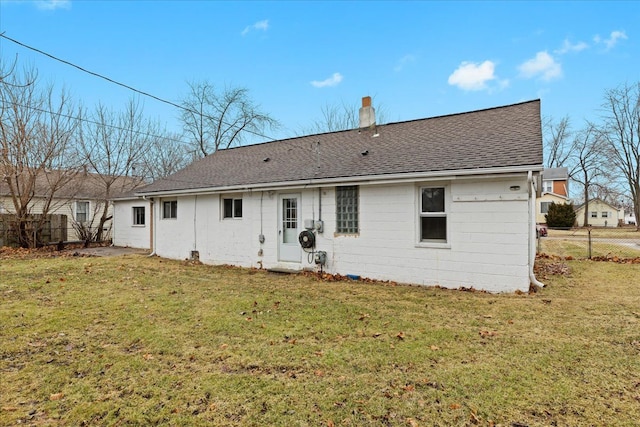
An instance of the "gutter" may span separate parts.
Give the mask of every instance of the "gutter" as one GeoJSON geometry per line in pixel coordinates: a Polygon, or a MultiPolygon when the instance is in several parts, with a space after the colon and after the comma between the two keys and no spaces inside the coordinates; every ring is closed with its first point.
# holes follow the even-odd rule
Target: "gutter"
{"type": "Polygon", "coordinates": [[[359,176],[339,177],[276,182],[260,183],[215,187],[205,187],[190,189],[162,190],[158,191],[136,193],[136,195],[153,196],[169,196],[197,194],[205,194],[229,192],[239,192],[253,190],[272,190],[300,188],[311,188],[329,186],[333,184],[343,185],[348,184],[382,184],[399,183],[410,181],[433,179],[451,180],[472,177],[476,178],[480,175],[488,175],[530,172],[543,170],[542,165],[536,166],[521,166],[497,168],[477,169],[449,170],[441,171],[359,176]]]}
{"type": "Polygon", "coordinates": [[[529,186],[529,275],[530,283],[535,287],[541,288],[545,287],[545,284],[537,280],[535,276],[534,269],[536,254],[536,241],[535,237],[536,233],[535,206],[535,200],[536,190],[531,169],[528,173],[527,179],[529,186]]]}

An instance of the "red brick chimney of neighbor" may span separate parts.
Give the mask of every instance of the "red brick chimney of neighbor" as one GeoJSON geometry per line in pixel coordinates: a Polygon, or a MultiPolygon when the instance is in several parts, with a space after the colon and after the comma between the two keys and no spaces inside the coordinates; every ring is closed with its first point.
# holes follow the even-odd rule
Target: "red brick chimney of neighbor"
{"type": "Polygon", "coordinates": [[[375,118],[375,109],[371,105],[371,96],[366,96],[362,98],[362,106],[359,110],[359,128],[363,128],[374,127],[376,123],[375,118]]]}

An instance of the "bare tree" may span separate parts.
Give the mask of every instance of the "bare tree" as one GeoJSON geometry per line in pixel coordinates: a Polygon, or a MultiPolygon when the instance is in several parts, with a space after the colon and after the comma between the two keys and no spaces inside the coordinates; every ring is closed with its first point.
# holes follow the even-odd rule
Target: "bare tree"
{"type": "Polygon", "coordinates": [[[91,192],[100,195],[100,210],[94,238],[97,242],[103,240],[103,230],[106,222],[110,220],[109,201],[113,196],[130,191],[143,183],[141,178],[131,176],[135,165],[142,164],[150,143],[150,136],[156,128],[142,116],[142,108],[138,102],[131,100],[124,111],[116,113],[102,105],[98,105],[93,112],[84,120],[79,140],[83,160],[86,166],[85,173],[87,177],[85,185],[91,188],[91,192]]]}
{"type": "Polygon", "coordinates": [[[74,117],[75,109],[65,91],[55,94],[52,85],[42,90],[37,85],[37,74],[35,70],[25,70],[20,76],[13,72],[0,79],[0,159],[1,173],[7,193],[11,199],[15,216],[18,242],[22,247],[36,247],[39,243],[39,235],[49,212],[54,209],[55,195],[72,180],[76,172],[76,159],[73,153],[72,144],[77,127],[77,121],[74,117]],[[38,215],[33,212],[36,204],[38,215]]]}
{"type": "Polygon", "coordinates": [[[217,92],[215,86],[205,80],[198,82],[189,82],[189,94],[181,101],[184,108],[181,117],[185,134],[189,136],[195,149],[202,157],[221,149],[225,149],[235,145],[241,145],[246,139],[248,133],[261,134],[267,129],[273,129],[278,126],[278,122],[264,111],[250,98],[248,89],[241,87],[226,87],[222,92],[217,92]]]}
{"type": "Polygon", "coordinates": [[[587,225],[589,222],[589,204],[592,188],[597,185],[599,179],[606,175],[606,171],[603,165],[603,160],[605,149],[604,144],[596,127],[592,124],[587,124],[585,128],[575,134],[575,136],[568,151],[568,157],[564,160],[570,164],[570,169],[569,174],[572,180],[578,183],[582,186],[582,195],[584,199],[584,220],[583,224],[587,225]]]}
{"type": "Polygon", "coordinates": [[[631,85],[626,84],[614,89],[607,90],[605,93],[603,107],[605,111],[604,123],[601,129],[601,134],[608,144],[608,153],[615,168],[619,171],[627,185],[633,202],[633,209],[636,218],[640,217],[640,82],[631,85]]]}
{"type": "MultiPolygon", "coordinates": [[[[325,104],[321,109],[321,118],[315,121],[309,126],[303,129],[300,134],[312,134],[341,131],[344,130],[355,129],[359,127],[359,105],[355,104],[351,105],[343,102],[339,104],[325,104]]],[[[386,122],[386,112],[382,105],[376,105],[376,124],[382,124],[386,122]]]]}
{"type": "Polygon", "coordinates": [[[157,136],[151,139],[148,148],[145,153],[142,165],[137,166],[133,174],[144,176],[145,179],[155,180],[169,175],[187,166],[192,159],[193,155],[185,144],[180,139],[180,135],[174,134],[166,134],[163,136],[157,136]]]}
{"type": "Polygon", "coordinates": [[[568,116],[564,116],[559,122],[555,122],[553,118],[549,117],[545,119],[543,126],[544,134],[544,149],[546,156],[546,164],[547,168],[565,167],[568,160],[571,155],[570,147],[572,142],[570,140],[572,133],[570,129],[570,121],[568,116]]]}

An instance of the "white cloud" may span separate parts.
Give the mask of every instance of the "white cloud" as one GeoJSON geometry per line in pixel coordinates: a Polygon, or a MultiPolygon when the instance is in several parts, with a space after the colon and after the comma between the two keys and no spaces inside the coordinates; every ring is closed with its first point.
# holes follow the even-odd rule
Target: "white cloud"
{"type": "Polygon", "coordinates": [[[343,80],[343,76],[339,73],[334,73],[332,76],[326,79],[321,81],[317,81],[315,80],[310,82],[313,86],[318,88],[327,87],[332,87],[337,85],[343,80]]]}
{"type": "Polygon", "coordinates": [[[247,35],[250,31],[254,30],[267,31],[269,27],[269,23],[268,20],[263,20],[255,23],[246,27],[245,28],[241,33],[242,37],[243,36],[247,35]]]}
{"type": "Polygon", "coordinates": [[[399,59],[395,67],[394,66],[394,71],[398,72],[402,70],[407,64],[414,62],[417,58],[414,54],[408,54],[399,59]]]}
{"type": "Polygon", "coordinates": [[[539,77],[543,80],[548,81],[562,76],[562,66],[554,60],[554,58],[545,51],[542,51],[537,53],[535,57],[521,64],[518,68],[522,76],[526,78],[530,78],[539,77]]]}
{"type": "Polygon", "coordinates": [[[35,2],[38,9],[45,10],[67,9],[71,9],[71,0],[37,0],[35,2]]]}
{"type": "Polygon", "coordinates": [[[584,42],[571,43],[568,39],[565,39],[561,48],[556,50],[555,53],[560,54],[565,54],[569,52],[579,52],[588,48],[590,48],[588,44],[584,42]]]}
{"type": "Polygon", "coordinates": [[[601,38],[598,34],[593,39],[595,43],[604,43],[607,51],[611,49],[619,42],[617,41],[628,39],[628,38],[625,32],[616,30],[611,32],[609,38],[605,39],[601,38]]]}
{"type": "Polygon", "coordinates": [[[469,62],[462,62],[460,66],[449,76],[448,81],[449,85],[457,86],[463,90],[474,91],[483,90],[488,88],[487,83],[488,82],[497,78],[494,74],[495,68],[495,64],[491,61],[487,60],[480,64],[469,62]]]}

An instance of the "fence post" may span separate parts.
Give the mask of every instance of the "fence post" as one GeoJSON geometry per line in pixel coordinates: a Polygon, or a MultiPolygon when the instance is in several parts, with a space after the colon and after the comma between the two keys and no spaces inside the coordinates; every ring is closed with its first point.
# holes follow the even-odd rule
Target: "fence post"
{"type": "Polygon", "coordinates": [[[590,227],[586,230],[588,230],[588,258],[591,259],[592,257],[592,246],[591,233],[591,229],[590,227]]]}

